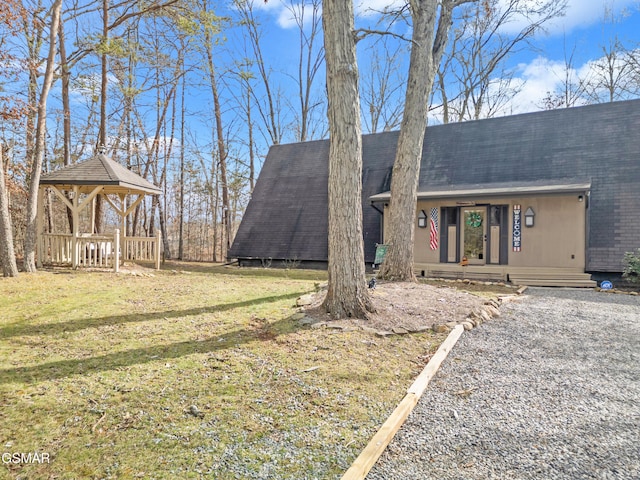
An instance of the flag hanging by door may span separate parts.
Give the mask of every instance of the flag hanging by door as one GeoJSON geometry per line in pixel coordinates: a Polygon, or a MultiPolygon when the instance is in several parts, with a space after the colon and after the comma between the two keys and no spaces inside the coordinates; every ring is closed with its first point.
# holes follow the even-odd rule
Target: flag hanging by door
{"type": "Polygon", "coordinates": [[[438,209],[433,207],[430,211],[430,250],[438,250],[438,209]]]}

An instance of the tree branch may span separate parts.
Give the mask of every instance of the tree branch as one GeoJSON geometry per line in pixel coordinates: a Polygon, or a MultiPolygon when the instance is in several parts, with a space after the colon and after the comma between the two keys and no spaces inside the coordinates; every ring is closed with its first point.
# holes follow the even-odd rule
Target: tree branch
{"type": "Polygon", "coordinates": [[[354,38],[356,43],[370,35],[378,35],[382,36],[384,35],[388,35],[401,40],[408,42],[413,42],[412,39],[399,34],[394,33],[389,31],[375,30],[361,28],[353,31],[354,38]]]}

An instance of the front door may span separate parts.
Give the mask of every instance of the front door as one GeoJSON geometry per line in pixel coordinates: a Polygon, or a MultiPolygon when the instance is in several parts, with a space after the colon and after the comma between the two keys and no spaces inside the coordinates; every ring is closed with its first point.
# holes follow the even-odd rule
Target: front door
{"type": "Polygon", "coordinates": [[[462,209],[462,222],[461,257],[466,257],[469,264],[482,265],[486,264],[486,208],[482,207],[470,207],[462,209]]]}

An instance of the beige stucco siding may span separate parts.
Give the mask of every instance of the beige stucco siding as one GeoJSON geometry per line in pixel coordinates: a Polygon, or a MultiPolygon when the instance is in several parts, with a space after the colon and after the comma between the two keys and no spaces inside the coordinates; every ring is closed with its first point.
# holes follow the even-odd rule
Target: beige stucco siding
{"type": "MultiPolygon", "coordinates": [[[[428,218],[431,208],[438,208],[438,212],[443,204],[436,202],[425,202],[419,201],[417,211],[415,222],[415,237],[414,260],[417,263],[440,263],[440,247],[436,250],[431,250],[429,245],[430,239],[430,233],[428,219],[426,228],[418,228],[417,214],[422,210],[424,210],[428,218]]],[[[440,220],[439,233],[443,226],[440,220]]]]}
{"type": "MultiPolygon", "coordinates": [[[[581,202],[578,194],[557,194],[545,196],[474,198],[476,204],[509,205],[506,222],[508,229],[508,265],[515,267],[538,267],[561,268],[584,271],[585,266],[586,218],[586,210],[587,202],[585,196],[581,202]],[[522,241],[521,251],[514,253],[512,244],[513,224],[513,205],[521,205],[521,221],[522,241]],[[525,227],[524,215],[529,206],[535,211],[535,226],[530,228],[525,227]]],[[[440,241],[438,250],[430,250],[428,220],[426,228],[419,228],[417,215],[423,209],[427,216],[432,208],[451,207],[461,206],[454,199],[418,201],[415,222],[415,245],[414,256],[415,262],[431,264],[440,262],[440,241]]],[[[446,228],[440,217],[438,229],[446,228]]],[[[485,256],[487,260],[491,258],[491,253],[488,249],[485,256]]],[[[495,256],[496,242],[495,237],[492,246],[495,256]]],[[[388,208],[385,207],[385,220],[388,219],[388,208]]],[[[385,243],[388,239],[388,232],[385,227],[385,243]]],[[[455,241],[450,238],[449,245],[454,245],[455,241]]],[[[472,200],[464,198],[465,202],[472,200]]]]}
{"type": "MultiPolygon", "coordinates": [[[[577,195],[561,195],[549,197],[533,197],[523,199],[519,202],[522,208],[522,247],[520,252],[513,252],[510,245],[509,252],[509,265],[517,267],[553,267],[577,269],[584,271],[585,265],[586,220],[585,201],[579,203],[577,195]],[[528,228],[524,226],[524,213],[530,206],[536,214],[534,227],[528,228]]],[[[512,239],[512,208],[510,208],[509,231],[509,239],[512,239]]]]}

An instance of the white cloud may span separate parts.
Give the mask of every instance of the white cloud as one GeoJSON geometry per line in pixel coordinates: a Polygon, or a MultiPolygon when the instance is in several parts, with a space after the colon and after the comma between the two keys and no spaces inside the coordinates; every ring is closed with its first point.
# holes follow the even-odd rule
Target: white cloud
{"type": "Polygon", "coordinates": [[[266,11],[277,12],[284,7],[281,1],[277,0],[264,1],[262,0],[253,0],[252,5],[253,9],[266,11]]]}
{"type": "Polygon", "coordinates": [[[543,103],[543,99],[547,96],[549,92],[554,92],[563,82],[565,66],[564,62],[556,61],[541,57],[537,57],[528,64],[520,64],[517,69],[518,73],[514,80],[519,86],[519,91],[509,104],[505,108],[504,114],[514,114],[540,110],[543,103]]]}
{"type": "Polygon", "coordinates": [[[285,29],[289,29],[297,27],[297,22],[293,11],[283,7],[277,14],[277,23],[281,28],[285,29]]]}
{"type": "Polygon", "coordinates": [[[253,11],[260,11],[264,12],[274,19],[276,24],[281,28],[286,30],[299,27],[296,18],[302,18],[302,13],[304,8],[304,26],[308,25],[312,17],[312,2],[308,1],[297,2],[288,0],[271,0],[267,1],[261,0],[250,0],[253,11]]]}
{"type": "MultiPolygon", "coordinates": [[[[535,111],[543,108],[545,98],[550,93],[559,93],[565,91],[565,83],[568,79],[575,89],[580,84],[589,86],[587,91],[591,97],[606,99],[610,93],[600,83],[603,79],[603,65],[607,65],[607,61],[604,57],[589,60],[580,65],[567,69],[564,61],[553,60],[540,56],[527,63],[518,64],[512,85],[520,90],[502,110],[498,115],[505,115],[535,111]]],[[[614,63],[615,70],[619,79],[624,79],[623,70],[629,66],[622,58],[614,63]]],[[[575,100],[574,106],[588,102],[582,97],[575,100]]],[[[619,87],[623,89],[624,80],[619,80],[619,87]]],[[[625,93],[620,91],[620,99],[625,98],[625,93]]],[[[632,97],[633,93],[627,95],[632,97]]]]}
{"type": "Polygon", "coordinates": [[[577,28],[585,28],[596,24],[600,22],[604,19],[606,11],[609,11],[615,15],[619,15],[622,11],[638,1],[636,0],[569,0],[569,5],[565,16],[552,22],[550,29],[552,34],[559,34],[572,31],[577,28]]]}
{"type": "MultiPolygon", "coordinates": [[[[267,3],[262,0],[254,0],[253,6],[254,10],[258,10],[268,12],[271,16],[275,18],[278,26],[283,29],[297,28],[297,23],[294,14],[294,10],[299,17],[300,8],[304,5],[307,5],[307,9],[311,7],[311,2],[307,1],[296,2],[292,2],[285,0],[269,0],[267,3]]],[[[394,8],[399,7],[405,4],[406,0],[354,0],[354,9],[356,17],[369,17],[377,15],[386,8],[394,8]]],[[[305,25],[311,17],[310,9],[305,15],[305,25]]]]}
{"type": "MultiPolygon", "coordinates": [[[[279,3],[282,7],[277,15],[277,22],[280,27],[284,29],[298,28],[301,18],[304,28],[310,25],[313,19],[314,13],[314,3],[308,2],[292,2],[285,4],[283,2],[279,3]]],[[[319,14],[321,17],[321,4],[318,4],[319,14]]]]}
{"type": "MultiPolygon", "coordinates": [[[[552,20],[545,24],[545,28],[550,36],[568,34],[577,29],[586,28],[601,22],[605,16],[605,11],[610,12],[614,15],[619,15],[627,9],[638,3],[637,0],[568,0],[568,3],[565,15],[552,20]]],[[[519,32],[527,25],[531,23],[531,19],[522,17],[515,19],[503,28],[504,32],[513,34],[519,32]]],[[[533,7],[541,2],[538,0],[527,0],[526,3],[533,7]]],[[[508,4],[510,0],[500,0],[500,3],[503,7],[508,4]]]]}

